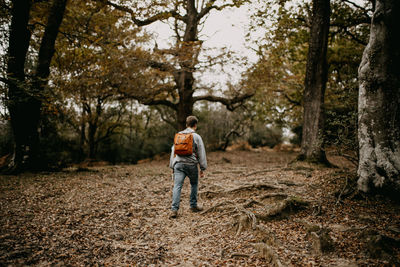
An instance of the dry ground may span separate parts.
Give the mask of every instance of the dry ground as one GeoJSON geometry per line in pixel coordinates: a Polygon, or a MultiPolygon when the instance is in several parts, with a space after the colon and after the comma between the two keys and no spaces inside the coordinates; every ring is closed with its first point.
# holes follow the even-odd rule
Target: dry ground
{"type": "Polygon", "coordinates": [[[385,199],[354,199],[348,189],[352,181],[344,161],[339,158],[329,158],[341,168],[325,168],[302,164],[287,165],[296,155],[291,153],[237,151],[209,153],[209,168],[199,187],[200,203],[206,210],[202,213],[190,213],[188,201],[190,188],[187,179],[182,192],[181,208],[177,219],[168,219],[172,187],[171,172],[167,166],[168,159],[164,158],[136,165],[93,167],[86,170],[77,171],[72,169],[57,173],[25,174],[21,176],[0,176],[0,266],[55,265],[168,266],[383,266],[397,265],[399,256],[398,243],[400,224],[399,206],[385,199]],[[326,230],[329,246],[326,250],[318,238],[324,235],[322,229],[326,230]],[[374,252],[370,247],[379,244],[384,248],[374,252]],[[380,241],[373,243],[372,237],[381,237],[380,241]]]}

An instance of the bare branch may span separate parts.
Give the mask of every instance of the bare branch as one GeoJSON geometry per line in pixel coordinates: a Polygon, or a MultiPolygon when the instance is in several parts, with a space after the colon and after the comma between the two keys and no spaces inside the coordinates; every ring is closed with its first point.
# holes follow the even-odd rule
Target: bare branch
{"type": "Polygon", "coordinates": [[[368,41],[365,41],[359,38],[354,34],[349,31],[347,27],[345,27],[337,26],[338,30],[330,32],[333,34],[336,34],[342,32],[346,35],[348,36],[354,41],[362,45],[366,46],[368,43],[368,41]]]}
{"type": "Polygon", "coordinates": [[[255,92],[249,92],[251,93],[246,93],[242,95],[236,96],[232,98],[221,97],[210,95],[199,96],[193,97],[193,101],[196,102],[202,100],[206,100],[212,102],[218,102],[226,106],[227,109],[231,111],[242,105],[243,101],[253,96],[255,92]]]}
{"type": "MultiPolygon", "coordinates": [[[[155,99],[156,95],[157,97],[157,92],[152,94],[153,95],[149,95],[143,96],[145,95],[139,95],[131,94],[127,92],[120,92],[122,96],[118,98],[118,100],[129,99],[134,99],[138,101],[140,103],[146,105],[152,106],[161,105],[169,107],[173,109],[173,110],[177,110],[177,104],[174,103],[166,99],[155,99]]],[[[170,89],[161,89],[157,91],[160,92],[165,91],[170,89]]],[[[137,90],[140,91],[142,90],[137,90]]]]}
{"type": "Polygon", "coordinates": [[[210,0],[202,9],[199,13],[198,18],[200,19],[210,12],[213,8],[217,8],[214,6],[214,2],[215,4],[216,0],[210,0]]]}
{"type": "Polygon", "coordinates": [[[198,16],[198,20],[199,20],[209,13],[212,9],[215,9],[219,11],[223,10],[224,8],[231,7],[237,7],[241,4],[237,2],[239,1],[233,1],[233,3],[228,4],[224,4],[220,6],[214,5],[216,1],[217,0],[210,0],[205,6],[199,13],[198,16]]]}
{"type": "Polygon", "coordinates": [[[120,5],[115,3],[110,2],[112,1],[97,0],[97,1],[102,2],[108,5],[113,7],[118,10],[125,12],[131,15],[131,18],[134,23],[138,26],[145,26],[153,23],[154,22],[167,19],[171,17],[173,17],[180,20],[185,21],[185,17],[181,16],[176,10],[172,10],[158,13],[144,20],[137,19],[136,16],[135,12],[131,9],[125,6],[120,5]]]}
{"type": "Polygon", "coordinates": [[[234,135],[238,136],[239,137],[243,135],[243,134],[241,131],[240,133],[234,129],[231,129],[226,135],[225,133],[224,140],[225,140],[223,144],[220,147],[220,148],[222,151],[226,151],[226,150],[228,146],[230,141],[230,137],[234,135]]]}
{"type": "Polygon", "coordinates": [[[172,121],[165,117],[163,112],[160,108],[156,107],[155,108],[158,112],[159,113],[162,120],[163,121],[165,122],[174,128],[177,128],[177,125],[175,121],[172,121]]]}
{"type": "Polygon", "coordinates": [[[290,98],[287,94],[283,93],[285,94],[283,94],[286,99],[292,104],[296,106],[301,106],[301,102],[295,100],[290,98]]]}
{"type": "Polygon", "coordinates": [[[139,102],[145,105],[161,105],[169,107],[175,110],[177,110],[177,105],[165,99],[155,100],[157,99],[137,99],[139,102]]]}
{"type": "Polygon", "coordinates": [[[358,43],[364,45],[365,47],[368,43],[368,41],[364,41],[359,38],[354,34],[349,31],[348,29],[344,29],[344,33],[349,36],[352,38],[350,39],[352,39],[358,43]]]}
{"type": "Polygon", "coordinates": [[[368,11],[372,11],[373,10],[369,10],[351,1],[347,0],[341,0],[345,3],[347,3],[358,9],[363,10],[366,14],[368,11]]]}
{"type": "Polygon", "coordinates": [[[167,63],[160,62],[152,60],[149,60],[145,62],[147,66],[151,67],[152,68],[157,69],[164,72],[169,72],[173,73],[177,71],[176,68],[171,65],[167,63]]]}
{"type": "Polygon", "coordinates": [[[330,23],[330,27],[337,27],[341,28],[346,27],[352,27],[357,26],[363,24],[370,24],[371,22],[371,18],[369,17],[362,17],[364,18],[356,19],[355,19],[351,21],[347,21],[343,23],[336,23],[334,22],[330,23]]]}
{"type": "Polygon", "coordinates": [[[179,77],[177,76],[179,71],[175,67],[170,64],[156,61],[152,60],[150,60],[145,62],[147,65],[148,66],[155,69],[165,72],[167,72],[171,73],[174,77],[175,78],[179,77]]]}

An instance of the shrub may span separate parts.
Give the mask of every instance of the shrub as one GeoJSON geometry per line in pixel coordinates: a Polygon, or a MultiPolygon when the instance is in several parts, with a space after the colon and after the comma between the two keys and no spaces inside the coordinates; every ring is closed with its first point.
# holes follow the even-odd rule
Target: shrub
{"type": "Polygon", "coordinates": [[[283,135],[282,133],[282,129],[275,127],[267,127],[261,124],[255,124],[257,125],[253,126],[250,132],[248,139],[249,144],[253,147],[257,147],[268,146],[272,148],[273,147],[278,144],[282,143],[282,139],[283,135]]]}

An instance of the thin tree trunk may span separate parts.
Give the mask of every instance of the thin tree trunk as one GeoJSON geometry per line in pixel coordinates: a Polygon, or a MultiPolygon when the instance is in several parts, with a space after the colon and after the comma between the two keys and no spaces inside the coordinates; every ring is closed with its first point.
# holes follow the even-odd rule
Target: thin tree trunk
{"type": "Polygon", "coordinates": [[[327,161],[323,145],[324,117],[324,98],[327,79],[327,62],[326,58],[328,42],[328,38],[330,18],[330,0],[313,0],[313,12],[306,71],[304,98],[303,128],[301,148],[301,152],[298,159],[319,163],[327,163],[327,161]]]}
{"type": "Polygon", "coordinates": [[[99,120],[103,113],[103,100],[99,97],[98,96],[97,101],[95,108],[95,112],[90,112],[89,117],[88,139],[89,147],[89,158],[91,159],[95,159],[97,155],[97,147],[99,140],[95,138],[98,134],[99,124],[99,120]]]}
{"type": "Polygon", "coordinates": [[[95,159],[96,155],[96,142],[95,138],[97,130],[97,124],[89,123],[88,135],[89,151],[89,158],[91,159],[95,159]]]}
{"type": "Polygon", "coordinates": [[[85,157],[84,147],[86,138],[86,114],[85,107],[86,106],[82,105],[82,112],[80,126],[80,132],[79,151],[79,161],[83,161],[85,157]]]}
{"type": "Polygon", "coordinates": [[[46,93],[45,88],[48,83],[48,79],[50,72],[50,66],[55,50],[55,44],[58,33],[65,11],[67,0],[54,0],[50,10],[45,30],[40,47],[39,52],[34,85],[32,89],[32,93],[35,99],[35,103],[30,113],[31,119],[32,139],[30,144],[29,157],[31,166],[29,167],[30,169],[41,168],[41,165],[46,166],[46,163],[40,162],[39,151],[40,146],[39,141],[38,129],[41,117],[41,105],[46,93]]]}
{"type": "Polygon", "coordinates": [[[400,26],[400,0],[377,0],[371,26],[369,43],[364,51],[363,57],[359,69],[359,101],[358,112],[359,132],[358,130],[360,156],[358,170],[358,186],[361,191],[368,192],[374,192],[375,190],[388,189],[393,192],[400,192],[400,26]]]}

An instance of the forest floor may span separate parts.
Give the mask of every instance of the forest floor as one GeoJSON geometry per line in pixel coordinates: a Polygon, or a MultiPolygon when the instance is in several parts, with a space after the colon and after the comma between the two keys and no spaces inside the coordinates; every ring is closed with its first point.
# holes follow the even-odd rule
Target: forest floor
{"type": "Polygon", "coordinates": [[[181,207],[178,218],[169,219],[172,189],[171,171],[168,167],[168,156],[134,165],[101,166],[76,169],[72,168],[56,173],[25,174],[18,176],[0,176],[0,266],[50,265],[55,266],[74,265],[149,266],[395,266],[399,264],[400,206],[386,199],[362,197],[351,190],[354,180],[350,164],[339,157],[328,158],[339,168],[327,168],[303,163],[289,164],[297,154],[271,151],[233,151],[229,152],[213,152],[208,155],[209,169],[199,183],[199,204],[205,208],[202,213],[192,213],[189,209],[190,184],[187,178],[182,190],[181,207]]]}

